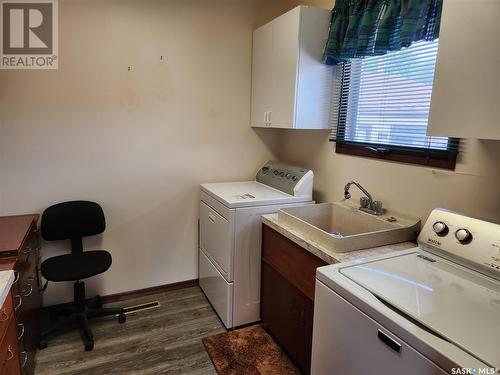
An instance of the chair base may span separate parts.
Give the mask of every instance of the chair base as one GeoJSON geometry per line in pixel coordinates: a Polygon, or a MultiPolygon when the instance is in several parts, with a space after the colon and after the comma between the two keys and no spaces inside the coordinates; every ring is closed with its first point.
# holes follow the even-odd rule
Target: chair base
{"type": "Polygon", "coordinates": [[[99,295],[87,302],[85,300],[85,287],[84,282],[77,281],[74,285],[74,292],[75,298],[74,303],[74,307],[60,306],[62,307],[50,307],[47,309],[49,314],[50,320],[49,326],[43,329],[40,335],[39,345],[39,349],[45,349],[48,345],[49,341],[63,334],[78,328],[86,351],[93,351],[94,343],[94,338],[90,327],[89,320],[93,318],[116,315],[119,323],[125,323],[126,317],[123,308],[103,308],[99,295]]]}

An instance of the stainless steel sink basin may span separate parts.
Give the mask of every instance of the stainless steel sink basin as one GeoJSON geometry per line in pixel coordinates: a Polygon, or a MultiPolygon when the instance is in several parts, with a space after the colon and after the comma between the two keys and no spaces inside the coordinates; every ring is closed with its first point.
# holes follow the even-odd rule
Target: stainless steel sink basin
{"type": "Polygon", "coordinates": [[[379,216],[372,215],[358,210],[357,206],[347,202],[339,202],[308,205],[278,210],[278,222],[282,225],[297,233],[305,240],[334,252],[346,252],[397,243],[415,239],[420,227],[420,220],[411,218],[389,211],[379,216]]]}

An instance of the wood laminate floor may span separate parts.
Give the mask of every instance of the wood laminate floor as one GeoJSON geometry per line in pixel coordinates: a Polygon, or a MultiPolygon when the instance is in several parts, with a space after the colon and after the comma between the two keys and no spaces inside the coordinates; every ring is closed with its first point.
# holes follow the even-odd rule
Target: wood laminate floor
{"type": "Polygon", "coordinates": [[[191,287],[133,299],[110,305],[128,306],[151,301],[159,301],[162,307],[128,315],[126,323],[118,324],[117,319],[94,320],[91,324],[95,339],[94,351],[85,352],[78,332],[68,333],[50,342],[48,348],[37,352],[36,360],[35,375],[62,375],[97,374],[102,375],[121,374],[216,374],[200,338],[226,331],[202,292],[198,287],[191,287]]]}

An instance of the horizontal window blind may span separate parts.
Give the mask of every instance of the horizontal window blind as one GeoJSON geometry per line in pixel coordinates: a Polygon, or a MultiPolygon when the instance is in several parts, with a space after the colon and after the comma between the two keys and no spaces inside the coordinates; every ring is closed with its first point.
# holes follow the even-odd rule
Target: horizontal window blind
{"type": "Polygon", "coordinates": [[[438,45],[438,40],[431,42],[419,42],[406,49],[384,55],[352,60],[339,66],[336,75],[336,88],[332,106],[332,128],[331,139],[340,142],[371,145],[397,147],[407,149],[440,151],[457,153],[458,149],[458,140],[445,137],[430,137],[426,135],[438,45]]]}

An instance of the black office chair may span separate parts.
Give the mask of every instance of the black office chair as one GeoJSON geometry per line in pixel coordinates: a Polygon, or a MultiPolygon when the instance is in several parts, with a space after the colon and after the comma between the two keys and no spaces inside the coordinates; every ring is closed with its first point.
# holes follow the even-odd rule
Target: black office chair
{"type": "Polygon", "coordinates": [[[49,308],[51,320],[50,326],[42,330],[39,343],[39,349],[46,348],[49,340],[76,328],[80,330],[86,351],[92,350],[94,345],[93,336],[88,319],[101,316],[117,315],[120,323],[125,322],[126,316],[122,308],[103,308],[99,295],[87,302],[85,295],[85,284],[82,280],[104,272],[112,265],[112,258],[109,252],[103,250],[83,251],[82,237],[100,234],[105,230],[105,218],[102,208],[97,203],[86,201],[72,201],[54,205],[46,209],[42,215],[41,230],[42,237],[48,241],[71,240],[71,254],[57,256],[46,259],[41,266],[41,273],[49,282],[74,281],[74,307],[57,307],[49,308]]]}

